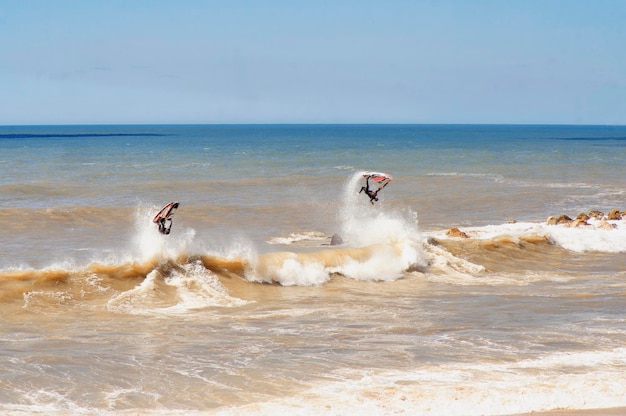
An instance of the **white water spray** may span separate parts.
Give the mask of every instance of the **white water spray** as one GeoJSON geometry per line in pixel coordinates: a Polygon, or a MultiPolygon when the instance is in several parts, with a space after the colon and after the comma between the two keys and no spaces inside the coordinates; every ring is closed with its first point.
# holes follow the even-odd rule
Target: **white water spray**
{"type": "Polygon", "coordinates": [[[158,211],[158,207],[154,206],[139,206],[136,211],[135,218],[135,228],[137,231],[134,240],[134,246],[138,251],[138,256],[140,260],[144,261],[156,258],[164,259],[173,258],[184,252],[192,243],[196,234],[195,230],[188,228],[186,229],[175,223],[173,234],[165,235],[159,233],[157,226],[152,222],[153,215],[158,211]]]}
{"type": "Polygon", "coordinates": [[[361,171],[354,174],[346,184],[344,191],[343,201],[339,212],[342,238],[352,245],[364,245],[394,243],[406,241],[421,243],[422,239],[418,231],[417,220],[417,214],[410,210],[403,213],[389,210],[384,208],[384,197],[378,202],[371,204],[366,196],[358,193],[365,172],[361,171]]]}

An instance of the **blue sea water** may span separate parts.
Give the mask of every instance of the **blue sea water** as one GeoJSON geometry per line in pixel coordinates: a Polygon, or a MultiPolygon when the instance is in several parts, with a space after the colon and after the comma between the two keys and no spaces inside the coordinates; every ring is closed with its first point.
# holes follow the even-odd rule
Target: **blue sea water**
{"type": "Polygon", "coordinates": [[[3,148],[0,202],[6,207],[47,209],[53,207],[80,206],[103,207],[133,207],[140,203],[164,203],[174,198],[185,204],[269,206],[277,202],[296,204],[304,198],[317,200],[321,204],[341,198],[343,181],[353,172],[359,170],[376,170],[393,172],[397,180],[385,195],[387,199],[416,209],[424,225],[432,221],[446,227],[436,214],[445,206],[451,206],[450,215],[463,215],[462,224],[487,224],[494,217],[505,220],[498,208],[509,210],[515,219],[541,219],[548,214],[613,206],[621,202],[623,186],[622,150],[626,141],[626,128],[617,126],[346,125],[276,125],[134,126],[41,126],[0,128],[0,142],[3,148]],[[468,200],[469,205],[456,202],[459,198],[468,200]],[[557,192],[568,187],[569,192],[557,192]]]}
{"type": "MultiPolygon", "coordinates": [[[[264,179],[270,182],[292,177],[318,178],[321,183],[342,173],[339,168],[389,170],[405,180],[420,180],[430,174],[484,175],[540,185],[558,183],[620,184],[619,177],[626,134],[624,127],[606,126],[581,126],[363,125],[225,125],[205,126],[62,126],[2,127],[0,132],[3,154],[1,184],[12,186],[23,183],[26,194],[3,192],[3,205],[24,207],[46,207],[58,205],[128,205],[129,201],[156,196],[167,199],[172,189],[157,190],[158,186],[190,181],[226,183],[220,190],[197,194],[195,198],[220,199],[230,183],[243,179],[264,179]],[[59,187],[58,192],[40,200],[27,190],[39,186],[59,187]],[[76,186],[79,191],[85,188],[102,187],[102,192],[67,192],[64,187],[76,186]]],[[[337,189],[327,187],[322,197],[337,195],[337,189]]],[[[264,188],[248,190],[259,194],[262,203],[264,188]]],[[[181,190],[182,196],[192,199],[187,190],[181,190]]]]}
{"type": "Polygon", "coordinates": [[[0,126],[0,293],[2,328],[0,332],[0,409],[5,413],[93,413],[339,414],[508,414],[555,409],[625,406],[626,320],[623,304],[626,287],[626,219],[592,218],[578,227],[545,224],[549,216],[625,209],[626,171],[624,166],[625,126],[445,125],[105,125],[101,126],[0,126]],[[394,177],[374,205],[359,192],[365,171],[387,172],[394,177]],[[180,201],[170,236],[159,235],[151,217],[168,201],[180,201]],[[339,234],[345,243],[330,247],[331,235],[339,234]],[[456,227],[470,238],[448,235],[456,227]]]}

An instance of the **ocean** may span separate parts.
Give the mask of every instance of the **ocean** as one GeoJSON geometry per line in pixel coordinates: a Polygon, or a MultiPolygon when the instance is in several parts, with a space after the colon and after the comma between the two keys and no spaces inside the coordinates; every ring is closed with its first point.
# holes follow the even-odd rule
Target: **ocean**
{"type": "Polygon", "coordinates": [[[626,177],[626,126],[486,125],[103,125],[99,126],[0,126],[0,414],[393,415],[509,415],[540,410],[626,407],[626,227],[626,177]],[[366,172],[384,172],[394,177],[373,203],[361,192],[366,172]],[[152,219],[169,201],[179,201],[169,236],[160,234],[152,219]],[[574,220],[581,212],[589,215],[577,223],[548,224],[548,217],[565,215],[574,220]],[[330,245],[333,235],[342,243],[330,245]]]}

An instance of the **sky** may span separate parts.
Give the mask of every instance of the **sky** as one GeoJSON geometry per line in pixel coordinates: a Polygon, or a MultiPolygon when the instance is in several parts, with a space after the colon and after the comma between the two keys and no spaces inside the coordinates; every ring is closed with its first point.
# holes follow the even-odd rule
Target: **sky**
{"type": "Polygon", "coordinates": [[[0,125],[63,124],[322,123],[626,124],[626,1],[618,0],[315,0],[179,0],[0,0],[0,125]]]}

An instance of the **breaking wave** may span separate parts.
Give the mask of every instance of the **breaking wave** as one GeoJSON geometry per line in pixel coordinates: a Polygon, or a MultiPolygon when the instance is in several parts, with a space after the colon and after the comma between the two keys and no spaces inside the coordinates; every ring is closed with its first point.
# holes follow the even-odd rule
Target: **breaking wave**
{"type": "Polygon", "coordinates": [[[409,271],[426,267],[428,262],[417,227],[416,214],[388,212],[382,208],[383,203],[373,207],[356,189],[361,173],[356,173],[346,186],[343,204],[339,212],[342,234],[346,242],[340,246],[326,248],[328,236],[316,231],[291,234],[288,238],[273,238],[269,243],[287,245],[308,244],[309,252],[282,251],[259,254],[249,243],[235,242],[219,249],[207,252],[201,241],[197,241],[195,230],[181,226],[168,236],[161,235],[151,221],[152,215],[158,207],[143,205],[136,207],[133,238],[130,247],[120,249],[121,253],[109,255],[105,261],[95,261],[85,265],[77,265],[70,262],[41,269],[16,268],[0,271],[1,294],[4,299],[23,299],[25,307],[33,307],[35,297],[43,298],[39,293],[61,288],[63,301],[68,303],[90,301],[99,297],[109,310],[122,313],[143,314],[176,314],[207,307],[237,307],[246,302],[231,296],[222,281],[234,277],[251,282],[286,285],[317,285],[329,282],[334,274],[357,280],[382,281],[401,278],[409,271]]]}
{"type": "Polygon", "coordinates": [[[515,273],[522,267],[528,271],[520,281],[528,283],[534,279],[559,279],[554,273],[548,277],[535,271],[560,269],[564,251],[579,253],[589,252],[612,253],[626,252],[626,220],[609,221],[606,230],[590,219],[588,227],[579,228],[528,222],[462,228],[466,238],[453,237],[442,231],[423,233],[419,231],[417,213],[408,209],[399,210],[386,207],[384,191],[379,195],[380,201],[373,205],[359,193],[363,172],[355,172],[345,185],[342,200],[337,212],[339,243],[330,247],[330,236],[317,231],[296,232],[286,237],[274,237],[267,242],[273,245],[284,245],[294,250],[259,253],[250,242],[236,241],[208,251],[204,242],[197,240],[195,230],[176,224],[175,232],[167,236],[160,235],[151,219],[157,207],[142,204],[136,208],[133,239],[129,246],[103,260],[77,266],[72,260],[40,269],[19,268],[0,270],[0,300],[20,300],[26,308],[35,308],[38,302],[96,302],[115,312],[141,314],[177,314],[208,307],[238,307],[247,302],[229,294],[225,279],[237,278],[244,282],[300,286],[325,284],[337,275],[360,281],[389,281],[411,276],[455,284],[499,283],[510,284],[511,280],[506,273],[515,273]]]}

